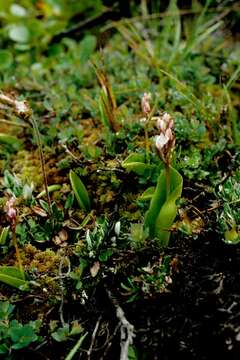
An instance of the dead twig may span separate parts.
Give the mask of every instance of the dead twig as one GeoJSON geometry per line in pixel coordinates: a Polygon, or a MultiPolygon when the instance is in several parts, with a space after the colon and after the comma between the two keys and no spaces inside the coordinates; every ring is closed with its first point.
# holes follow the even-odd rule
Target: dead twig
{"type": "Polygon", "coordinates": [[[59,312],[60,320],[63,328],[66,325],[63,314],[64,298],[64,288],[63,279],[67,276],[68,276],[71,271],[71,266],[68,257],[64,256],[61,259],[59,266],[59,279],[61,291],[61,302],[59,308],[59,312]],[[68,268],[66,273],[63,273],[62,269],[63,269],[64,262],[67,258],[67,262],[68,268]]]}
{"type": "Polygon", "coordinates": [[[133,339],[135,335],[134,332],[134,327],[127,319],[123,310],[120,306],[117,301],[109,290],[107,290],[108,295],[116,310],[116,315],[119,320],[120,324],[120,331],[121,335],[120,350],[121,348],[120,355],[120,360],[128,360],[128,352],[129,348],[133,343],[133,339]]]}
{"type": "Polygon", "coordinates": [[[93,348],[96,338],[97,333],[101,319],[101,317],[100,315],[96,323],[94,330],[92,334],[91,342],[89,348],[87,352],[87,359],[89,360],[91,359],[91,355],[93,348]]]}

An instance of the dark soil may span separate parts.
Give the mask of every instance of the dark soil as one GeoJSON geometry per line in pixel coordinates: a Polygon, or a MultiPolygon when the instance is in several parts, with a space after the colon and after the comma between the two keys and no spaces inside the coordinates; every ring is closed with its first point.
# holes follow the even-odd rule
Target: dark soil
{"type": "MultiPolygon", "coordinates": [[[[99,330],[96,337],[91,359],[115,359],[119,358],[120,333],[114,305],[107,295],[107,289],[111,291],[114,298],[122,308],[129,322],[134,325],[136,335],[134,343],[137,350],[138,360],[168,360],[176,358],[203,360],[218,358],[232,360],[237,360],[240,356],[240,343],[239,339],[240,327],[240,283],[238,267],[240,260],[240,249],[235,246],[229,246],[219,240],[213,231],[196,240],[174,239],[167,253],[177,259],[177,267],[172,277],[173,281],[168,293],[156,294],[152,297],[139,299],[129,303],[124,298],[121,292],[120,285],[121,278],[107,278],[105,282],[97,285],[84,306],[75,301],[71,306],[65,304],[65,317],[70,320],[81,318],[81,322],[91,335],[99,319],[99,330]]],[[[66,353],[64,342],[57,344],[49,339],[48,344],[34,352],[35,359],[64,359],[61,354],[66,353]]],[[[144,265],[150,260],[161,256],[156,250],[150,249],[140,254],[129,253],[126,273],[131,272],[133,267],[138,263],[144,265]]],[[[32,353],[29,348],[29,354],[20,355],[19,359],[25,359],[32,358],[32,353]]],[[[76,359],[88,359],[86,351],[82,351],[76,359]]],[[[85,343],[83,347],[87,350],[89,345],[85,343]]],[[[128,255],[124,254],[125,261],[128,255]]]]}

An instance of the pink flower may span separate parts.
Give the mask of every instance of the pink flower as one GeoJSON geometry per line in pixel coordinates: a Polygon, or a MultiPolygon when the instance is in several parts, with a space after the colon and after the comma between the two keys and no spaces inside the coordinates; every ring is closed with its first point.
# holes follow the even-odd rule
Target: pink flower
{"type": "Polygon", "coordinates": [[[6,212],[9,219],[12,224],[14,224],[16,222],[17,212],[15,206],[15,199],[16,198],[12,197],[6,202],[6,212]]]}
{"type": "Polygon", "coordinates": [[[156,137],[156,147],[158,151],[159,157],[163,160],[165,164],[169,164],[172,149],[173,149],[175,143],[175,139],[173,130],[174,122],[172,118],[168,113],[164,113],[163,115],[157,118],[157,122],[156,124],[159,130],[160,130],[160,134],[156,137]]]}
{"type": "Polygon", "coordinates": [[[151,94],[149,93],[144,93],[144,94],[141,100],[141,104],[142,110],[145,115],[148,115],[150,113],[151,109],[150,104],[151,94]]]}
{"type": "Polygon", "coordinates": [[[161,151],[167,143],[168,143],[169,139],[165,134],[162,133],[156,137],[156,146],[159,151],[161,151]]]}

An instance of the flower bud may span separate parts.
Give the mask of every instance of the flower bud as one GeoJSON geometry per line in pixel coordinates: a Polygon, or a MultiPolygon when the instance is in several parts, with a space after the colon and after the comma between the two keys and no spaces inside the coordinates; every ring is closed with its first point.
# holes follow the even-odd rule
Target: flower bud
{"type": "Polygon", "coordinates": [[[16,198],[12,197],[6,202],[6,212],[9,219],[12,224],[15,224],[16,222],[17,212],[15,206],[15,199],[16,198]]]}
{"type": "Polygon", "coordinates": [[[168,142],[168,140],[169,140],[167,136],[162,133],[156,137],[156,146],[159,151],[161,151],[168,142]]]}
{"type": "Polygon", "coordinates": [[[151,109],[150,104],[151,94],[149,93],[144,93],[144,94],[141,100],[141,104],[142,110],[145,115],[148,115],[150,113],[151,109]]]}
{"type": "Polygon", "coordinates": [[[159,155],[162,160],[165,164],[169,164],[172,149],[173,149],[175,143],[175,139],[173,131],[174,122],[172,118],[168,113],[164,113],[163,115],[157,118],[157,121],[156,125],[160,131],[160,133],[156,138],[156,147],[159,155]]]}

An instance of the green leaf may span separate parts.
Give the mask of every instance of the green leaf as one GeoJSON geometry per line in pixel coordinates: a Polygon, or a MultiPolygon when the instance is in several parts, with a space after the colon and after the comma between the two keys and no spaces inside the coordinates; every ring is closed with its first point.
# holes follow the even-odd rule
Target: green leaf
{"type": "Polygon", "coordinates": [[[21,146],[21,142],[15,137],[4,133],[0,133],[0,144],[6,145],[8,146],[14,150],[19,150],[21,146]]]}
{"type": "Polygon", "coordinates": [[[16,267],[10,266],[0,266],[0,281],[1,281],[11,286],[15,287],[19,289],[23,289],[24,287],[24,291],[28,286],[29,282],[24,279],[23,276],[22,272],[16,267]]]}
{"type": "Polygon", "coordinates": [[[154,165],[146,164],[145,161],[145,156],[144,154],[136,153],[132,153],[134,154],[130,154],[122,163],[122,167],[123,167],[128,171],[132,171],[138,174],[139,175],[147,175],[149,171],[149,176],[151,172],[155,167],[154,165]]]}
{"type": "MultiPolygon", "coordinates": [[[[52,185],[48,186],[48,192],[50,193],[61,189],[61,185],[57,184],[52,185]]],[[[46,195],[46,191],[44,189],[43,191],[39,193],[36,197],[38,199],[46,195]]]]}
{"type": "MultiPolygon", "coordinates": [[[[11,325],[9,332],[11,339],[14,343],[12,346],[13,349],[20,349],[26,347],[32,342],[37,341],[38,337],[34,332],[34,330],[32,326],[27,324],[23,325],[15,321],[14,320],[14,325],[11,325]]],[[[13,323],[12,321],[11,324],[13,323]]]]}
{"type": "Polygon", "coordinates": [[[8,319],[13,311],[15,307],[15,306],[10,303],[7,301],[0,301],[0,321],[4,321],[8,319]]]}
{"type": "Polygon", "coordinates": [[[81,345],[88,333],[86,331],[86,333],[82,335],[75,345],[68,354],[65,359],[66,360],[72,360],[75,354],[78,352],[81,345]]]}
{"type": "Polygon", "coordinates": [[[240,235],[236,229],[236,226],[235,226],[230,230],[225,231],[224,235],[225,239],[225,242],[228,244],[238,244],[240,241],[240,235]]]}
{"type": "Polygon", "coordinates": [[[138,198],[138,200],[147,201],[151,200],[154,194],[155,190],[155,188],[153,187],[149,187],[149,188],[145,190],[143,194],[141,194],[138,198]]]}
{"type": "Polygon", "coordinates": [[[1,234],[0,235],[0,246],[3,245],[5,245],[6,241],[9,231],[9,225],[8,227],[4,227],[2,230],[1,234]]]}
{"type": "Polygon", "coordinates": [[[84,185],[81,180],[77,175],[76,173],[71,170],[69,175],[71,184],[73,190],[77,200],[81,208],[86,211],[90,211],[91,208],[89,196],[87,191],[84,185]]]}
{"type": "Polygon", "coordinates": [[[27,27],[23,25],[12,25],[9,27],[9,31],[8,34],[10,39],[18,43],[27,43],[29,39],[29,32],[27,27]]]}
{"type": "Polygon", "coordinates": [[[102,123],[105,127],[109,129],[111,128],[108,117],[106,113],[105,105],[109,103],[108,102],[107,97],[103,91],[102,89],[100,92],[100,96],[98,106],[99,106],[100,118],[102,123]]]}
{"type": "Polygon", "coordinates": [[[172,225],[177,213],[176,200],[181,196],[182,190],[182,182],[183,184],[182,176],[174,169],[171,166],[169,169],[170,191],[167,196],[166,177],[166,169],[162,170],[157,183],[156,189],[152,198],[149,209],[146,214],[145,219],[145,225],[149,230],[149,234],[150,236],[158,239],[161,246],[167,246],[169,241],[170,236],[170,232],[169,230],[172,225]]]}
{"type": "Polygon", "coordinates": [[[54,340],[58,342],[66,341],[68,339],[69,335],[69,326],[67,323],[67,325],[61,328],[58,328],[57,331],[53,332],[51,335],[54,340]]]}
{"type": "Polygon", "coordinates": [[[86,35],[80,43],[80,63],[83,64],[87,62],[91,55],[94,51],[96,47],[97,40],[95,36],[91,35],[86,35]]]}
{"type": "Polygon", "coordinates": [[[7,50],[0,50],[0,70],[4,70],[9,68],[12,65],[13,61],[13,57],[11,52],[7,50]]]}
{"type": "Polygon", "coordinates": [[[0,354],[5,354],[9,352],[9,349],[6,344],[1,344],[0,347],[0,354]]]}

